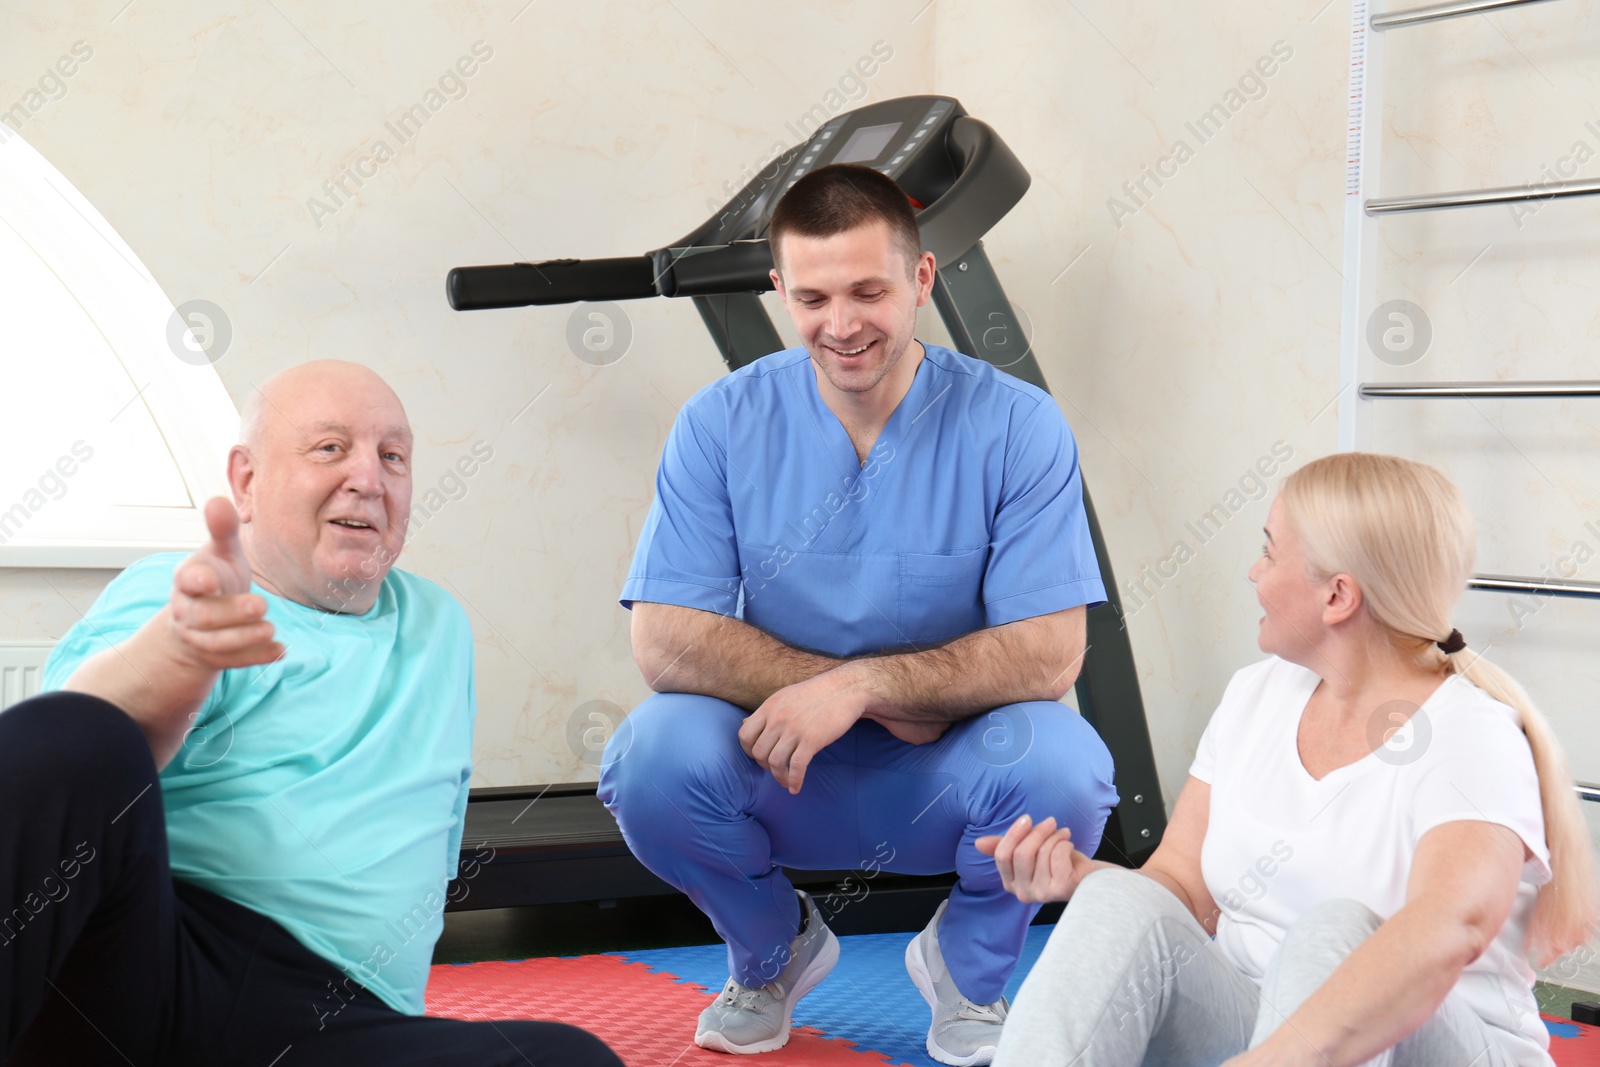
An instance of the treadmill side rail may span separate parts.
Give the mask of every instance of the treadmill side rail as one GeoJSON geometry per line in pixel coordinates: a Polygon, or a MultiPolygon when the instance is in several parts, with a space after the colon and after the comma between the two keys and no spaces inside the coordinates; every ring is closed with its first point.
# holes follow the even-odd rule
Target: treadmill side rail
{"type": "Polygon", "coordinates": [[[645,298],[659,295],[651,255],[592,260],[563,259],[543,262],[453,268],[447,275],[446,294],[452,308],[458,311],[645,298]]]}

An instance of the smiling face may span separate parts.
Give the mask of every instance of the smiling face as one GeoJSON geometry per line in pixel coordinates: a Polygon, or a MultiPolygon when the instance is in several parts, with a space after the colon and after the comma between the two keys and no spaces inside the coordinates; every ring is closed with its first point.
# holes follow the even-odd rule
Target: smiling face
{"type": "Polygon", "coordinates": [[[928,301],[934,278],[934,257],[926,251],[910,263],[885,222],[877,221],[822,238],[793,233],[782,236],[778,267],[771,277],[823,382],[836,394],[832,399],[855,405],[870,404],[881,395],[890,395],[897,404],[914,374],[917,360],[903,360],[913,342],[917,309],[928,301]]]}
{"type": "Polygon", "coordinates": [[[383,579],[403,548],[412,495],[412,434],[400,400],[374,372],[354,364],[323,361],[296,367],[267,382],[246,406],[244,442],[229,454],[229,474],[242,524],[241,538],[257,582],[267,590],[296,602],[334,612],[363,613],[372,607],[383,579]]]}
{"type": "Polygon", "coordinates": [[[1273,499],[1266,524],[1266,543],[1248,575],[1264,613],[1260,626],[1258,642],[1262,651],[1302,665],[1308,665],[1316,658],[1315,651],[1322,643],[1327,630],[1329,609],[1335,607],[1335,592],[1330,587],[1340,576],[1316,579],[1303,554],[1298,534],[1286,517],[1281,499],[1273,499]]]}

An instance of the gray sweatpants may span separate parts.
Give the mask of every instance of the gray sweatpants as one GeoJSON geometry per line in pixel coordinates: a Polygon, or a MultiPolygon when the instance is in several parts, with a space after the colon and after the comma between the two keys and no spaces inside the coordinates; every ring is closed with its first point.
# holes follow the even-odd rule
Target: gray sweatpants
{"type": "MultiPolygon", "coordinates": [[[[1260,1043],[1282,1023],[1382,921],[1368,907],[1350,900],[1333,900],[1313,908],[1290,928],[1259,989],[1229,960],[1177,898],[1160,884],[1128,870],[1099,870],[1083,880],[1015,1000],[1004,1028],[993,1067],[1211,1067],[1260,1043]]],[[[1491,1037],[1489,1026],[1453,993],[1421,1028],[1369,1063],[1378,1067],[1514,1067],[1491,1037]]]]}

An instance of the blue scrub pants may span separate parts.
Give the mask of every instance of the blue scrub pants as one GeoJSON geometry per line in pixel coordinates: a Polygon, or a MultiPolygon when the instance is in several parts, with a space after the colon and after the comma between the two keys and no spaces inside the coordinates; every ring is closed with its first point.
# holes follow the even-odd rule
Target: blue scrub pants
{"type": "Polygon", "coordinates": [[[746,987],[765,985],[781,970],[799,925],[799,903],[780,865],[801,869],[883,869],[906,874],[959,873],[939,930],[940,948],[958,988],[970,1000],[983,1005],[999,999],[1019,957],[1028,925],[1040,905],[1021,903],[1004,891],[994,861],[974,848],[976,837],[1004,832],[1023,813],[1069,826],[1080,851],[1093,855],[1116,797],[1110,755],[1094,729],[1071,709],[1052,702],[1013,703],[954,725],[936,742],[920,746],[901,742],[876,722],[861,721],[813,759],[799,795],[792,795],[741,749],[736,733],[748,713],[715,697],[658,693],[635,709],[612,736],[603,758],[599,795],[616,818],[633,853],[654,873],[686,894],[705,913],[728,946],[729,974],[746,987]]]}

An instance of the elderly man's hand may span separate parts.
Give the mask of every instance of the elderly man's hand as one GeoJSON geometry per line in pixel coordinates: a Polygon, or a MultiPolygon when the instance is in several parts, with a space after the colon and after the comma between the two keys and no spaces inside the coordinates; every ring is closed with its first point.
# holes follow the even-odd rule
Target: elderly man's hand
{"type": "Polygon", "coordinates": [[[862,715],[866,707],[866,693],[851,685],[845,673],[834,670],[786,687],[773,694],[745,720],[738,733],[744,751],[771,771],[775,778],[793,794],[800,792],[809,763],[818,752],[842,736],[862,715]]]}
{"type": "Polygon", "coordinates": [[[171,632],[185,655],[199,665],[215,670],[270,663],[282,657],[285,648],[274,640],[274,627],[264,619],[268,607],[263,597],[250,593],[251,570],[240,540],[238,516],[231,502],[218,496],[207,503],[204,514],[211,539],[176,569],[169,609],[171,632]]]}

